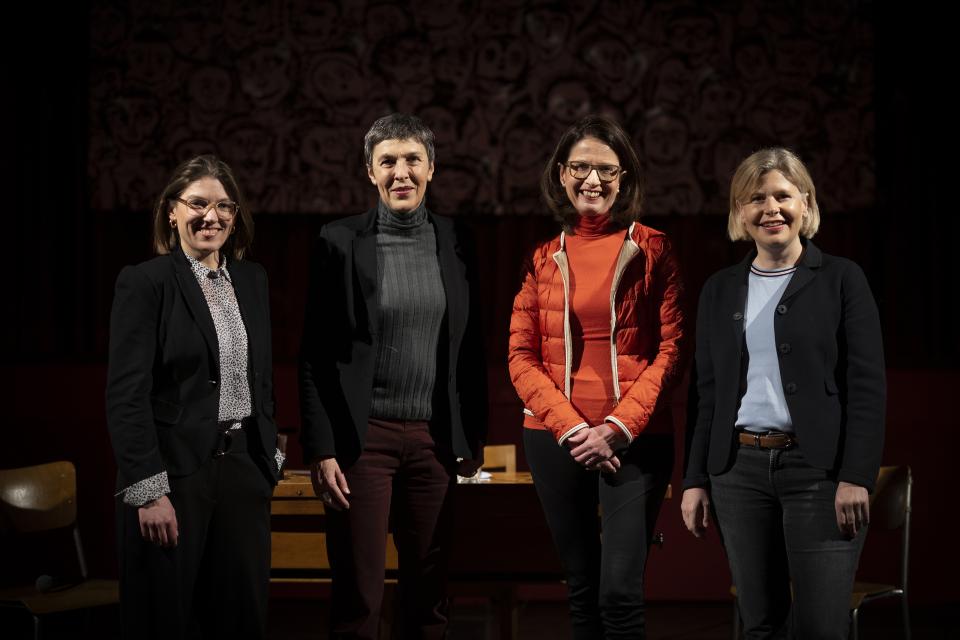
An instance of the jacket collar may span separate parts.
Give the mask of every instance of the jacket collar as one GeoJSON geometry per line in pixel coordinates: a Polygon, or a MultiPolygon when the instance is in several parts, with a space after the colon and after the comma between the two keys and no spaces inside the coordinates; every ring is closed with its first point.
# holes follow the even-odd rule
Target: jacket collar
{"type": "MultiPolygon", "coordinates": [[[[811,282],[816,278],[818,270],[822,266],[823,254],[816,245],[809,240],[801,238],[804,249],[797,267],[778,304],[789,306],[789,301],[811,282]]],[[[745,326],[745,318],[750,268],[758,253],[755,246],[736,267],[732,269],[730,273],[737,281],[737,293],[732,313],[733,317],[735,330],[738,336],[742,337],[745,326]]]]}
{"type": "Polygon", "coordinates": [[[175,275],[182,294],[192,315],[206,342],[213,369],[219,378],[219,345],[213,321],[205,298],[195,275],[186,256],[179,245],[171,249],[170,255],[174,266],[175,275]]]}

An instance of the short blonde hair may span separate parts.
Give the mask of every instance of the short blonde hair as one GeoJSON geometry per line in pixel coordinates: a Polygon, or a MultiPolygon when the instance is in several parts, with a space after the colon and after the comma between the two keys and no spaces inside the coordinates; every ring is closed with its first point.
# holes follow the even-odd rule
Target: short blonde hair
{"type": "Polygon", "coordinates": [[[772,171],[778,171],[805,196],[807,212],[801,223],[800,235],[808,239],[813,237],[819,229],[820,215],[813,181],[806,167],[797,155],[788,149],[781,147],[773,147],[759,150],[742,161],[736,170],[732,179],[730,193],[730,206],[727,231],[731,240],[749,240],[750,236],[741,224],[739,203],[758,186],[763,176],[772,171]]]}

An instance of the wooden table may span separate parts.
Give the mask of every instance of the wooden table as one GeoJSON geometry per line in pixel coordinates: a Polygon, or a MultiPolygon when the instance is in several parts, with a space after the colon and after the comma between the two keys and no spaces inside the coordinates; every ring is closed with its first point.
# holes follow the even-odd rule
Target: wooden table
{"type": "MultiPolygon", "coordinates": [[[[497,610],[501,638],[515,638],[517,625],[516,585],[524,583],[558,583],[565,578],[529,472],[494,472],[487,482],[457,484],[454,506],[454,524],[449,577],[452,596],[481,595],[493,599],[497,610]]],[[[272,583],[309,583],[330,582],[330,568],[327,559],[323,503],[314,496],[309,477],[305,472],[287,472],[275,490],[272,502],[272,583]]],[[[389,584],[396,581],[397,554],[392,537],[388,536],[385,578],[389,584]]],[[[386,599],[392,598],[392,592],[387,590],[386,599]]],[[[669,486],[665,497],[672,496],[669,486]]],[[[390,605],[385,601],[385,615],[390,605]]]]}
{"type": "MultiPolygon", "coordinates": [[[[452,579],[560,580],[562,573],[529,472],[494,472],[488,482],[457,484],[454,512],[454,532],[450,571],[452,579]]],[[[287,472],[276,488],[272,502],[272,581],[329,581],[329,565],[326,555],[324,504],[314,496],[308,475],[300,472],[287,472]]],[[[388,537],[387,569],[389,577],[397,569],[397,556],[392,537],[388,537]]]]}

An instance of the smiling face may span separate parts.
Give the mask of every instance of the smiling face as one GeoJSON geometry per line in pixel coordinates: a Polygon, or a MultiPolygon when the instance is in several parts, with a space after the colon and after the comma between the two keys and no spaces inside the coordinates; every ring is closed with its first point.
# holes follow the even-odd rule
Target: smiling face
{"type": "Polygon", "coordinates": [[[421,142],[411,139],[387,139],[375,145],[371,154],[371,163],[368,167],[368,178],[377,188],[381,199],[389,208],[399,213],[409,213],[418,207],[424,198],[427,186],[432,179],[435,165],[429,161],[426,148],[421,142]]]}
{"type": "Polygon", "coordinates": [[[802,248],[800,240],[800,232],[804,217],[807,213],[807,194],[803,193],[779,171],[773,170],[762,175],[754,189],[746,193],[738,200],[740,220],[749,236],[755,241],[760,256],[779,260],[799,258],[802,248]]]}
{"type": "Polygon", "coordinates": [[[576,179],[568,165],[575,163],[582,163],[596,166],[620,166],[619,158],[612,148],[595,138],[587,137],[580,140],[572,146],[566,164],[559,164],[559,179],[565,190],[569,199],[577,213],[582,216],[590,216],[608,213],[616,200],[623,172],[610,182],[602,182],[596,169],[592,169],[584,179],[576,179]]]}
{"type": "Polygon", "coordinates": [[[221,249],[233,231],[236,217],[224,216],[215,204],[224,201],[232,201],[220,181],[211,177],[204,177],[189,184],[180,195],[178,199],[206,209],[200,212],[185,203],[174,199],[169,214],[169,221],[176,229],[180,239],[182,251],[203,263],[210,269],[218,268],[221,249]]]}

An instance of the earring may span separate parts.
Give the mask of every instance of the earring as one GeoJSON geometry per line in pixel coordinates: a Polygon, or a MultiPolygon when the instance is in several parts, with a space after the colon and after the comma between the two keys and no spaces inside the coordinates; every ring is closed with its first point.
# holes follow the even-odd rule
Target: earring
{"type": "Polygon", "coordinates": [[[177,227],[176,220],[174,219],[170,219],[169,222],[170,226],[172,229],[176,229],[177,227]]]}

